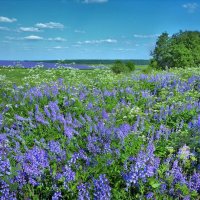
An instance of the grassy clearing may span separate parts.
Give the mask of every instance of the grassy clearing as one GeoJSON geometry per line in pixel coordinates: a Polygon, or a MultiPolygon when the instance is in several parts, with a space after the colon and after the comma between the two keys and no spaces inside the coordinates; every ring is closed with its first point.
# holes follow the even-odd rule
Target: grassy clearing
{"type": "MultiPolygon", "coordinates": [[[[6,83],[13,84],[22,85],[27,83],[32,84],[37,84],[42,82],[43,81],[45,82],[54,81],[61,77],[64,78],[70,76],[74,77],[73,76],[73,74],[75,70],[63,69],[41,69],[43,68],[37,69],[33,69],[13,68],[1,68],[0,66],[0,81],[5,81],[6,83]],[[33,81],[30,80],[33,79],[33,81]]],[[[87,78],[92,77],[99,73],[93,73],[93,70],[77,70],[76,74],[80,75],[86,75],[87,78]]],[[[146,66],[136,66],[136,70],[139,71],[144,69],[148,67],[146,66]]],[[[110,74],[110,70],[106,70],[106,74],[110,74]]],[[[103,72],[104,70],[102,70],[102,74],[103,72]]]]}

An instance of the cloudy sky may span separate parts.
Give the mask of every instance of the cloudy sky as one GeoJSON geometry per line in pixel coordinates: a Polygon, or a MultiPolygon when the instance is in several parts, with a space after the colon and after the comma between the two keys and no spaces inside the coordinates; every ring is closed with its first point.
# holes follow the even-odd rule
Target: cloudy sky
{"type": "Polygon", "coordinates": [[[180,30],[200,30],[200,1],[180,0],[0,0],[0,60],[8,60],[12,59],[17,60],[52,59],[146,59],[150,58],[150,52],[154,47],[157,38],[161,33],[166,31],[170,34],[176,33],[180,30]]]}

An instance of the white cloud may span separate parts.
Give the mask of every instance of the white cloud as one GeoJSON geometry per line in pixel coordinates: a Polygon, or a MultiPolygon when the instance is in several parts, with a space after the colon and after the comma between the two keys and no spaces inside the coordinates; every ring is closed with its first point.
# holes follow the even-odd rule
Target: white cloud
{"type": "Polygon", "coordinates": [[[117,43],[117,40],[113,39],[107,39],[105,40],[101,40],[101,42],[112,43],[117,43]]]}
{"type": "Polygon", "coordinates": [[[6,36],[5,39],[8,40],[17,40],[15,41],[22,40],[37,41],[43,40],[44,41],[52,41],[59,42],[63,42],[68,41],[64,38],[59,37],[51,38],[44,38],[40,36],[34,35],[28,35],[30,36],[22,37],[14,37],[6,36]]]}
{"type": "Polygon", "coordinates": [[[63,42],[67,41],[66,40],[65,38],[57,37],[55,38],[49,38],[46,40],[50,41],[63,42]]]}
{"type": "Polygon", "coordinates": [[[114,50],[118,51],[127,52],[131,51],[135,51],[137,49],[133,49],[119,48],[115,48],[114,50]]]}
{"type": "Polygon", "coordinates": [[[80,41],[76,43],[79,44],[94,44],[109,43],[117,43],[117,40],[113,39],[106,39],[102,40],[88,40],[81,42],[80,41]]]}
{"type": "Polygon", "coordinates": [[[188,4],[183,4],[182,7],[186,9],[189,13],[194,13],[199,6],[197,3],[186,3],[188,4]]]}
{"type": "Polygon", "coordinates": [[[81,2],[86,4],[95,3],[105,3],[109,1],[107,0],[82,0],[81,2]]]}
{"type": "Polygon", "coordinates": [[[22,39],[33,41],[43,40],[43,37],[38,36],[34,35],[30,35],[30,36],[25,37],[22,39]]]}
{"type": "Polygon", "coordinates": [[[60,23],[54,22],[50,22],[46,23],[37,23],[35,26],[39,28],[48,29],[63,29],[64,27],[64,25],[60,23]]]}
{"type": "Polygon", "coordinates": [[[7,27],[1,27],[0,25],[0,32],[1,30],[4,31],[8,31],[11,30],[7,27]]]}
{"type": "Polygon", "coordinates": [[[39,28],[35,27],[21,27],[20,26],[19,31],[26,32],[41,32],[41,30],[39,28]]]}
{"type": "Polygon", "coordinates": [[[79,33],[84,34],[87,32],[83,30],[76,30],[78,29],[74,30],[75,33],[79,33]]]}
{"type": "Polygon", "coordinates": [[[3,17],[5,16],[0,16],[0,22],[10,23],[15,22],[18,20],[14,18],[3,17]]]}
{"type": "Polygon", "coordinates": [[[70,47],[57,46],[54,46],[56,47],[53,47],[53,49],[66,49],[70,47]]]}
{"type": "Polygon", "coordinates": [[[137,38],[156,38],[160,35],[158,34],[144,35],[138,34],[134,34],[134,37],[137,38]]]}

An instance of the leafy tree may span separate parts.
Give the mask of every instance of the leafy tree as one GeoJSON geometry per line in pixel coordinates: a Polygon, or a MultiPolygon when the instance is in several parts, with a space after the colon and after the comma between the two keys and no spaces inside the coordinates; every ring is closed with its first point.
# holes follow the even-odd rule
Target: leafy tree
{"type": "Polygon", "coordinates": [[[111,66],[111,70],[116,74],[119,74],[125,72],[129,72],[130,71],[128,67],[121,61],[120,60],[116,60],[112,67],[111,66]]]}
{"type": "Polygon", "coordinates": [[[181,67],[185,68],[195,66],[199,66],[200,64],[200,32],[196,31],[179,31],[181,32],[175,34],[170,37],[167,33],[164,33],[158,37],[154,51],[152,53],[153,58],[150,63],[151,66],[155,68],[163,69],[177,67],[181,67]]]}
{"type": "Polygon", "coordinates": [[[171,55],[169,51],[170,42],[169,39],[170,39],[168,33],[164,32],[166,33],[162,33],[159,37],[156,43],[156,46],[154,52],[152,54],[154,59],[157,63],[157,64],[160,68],[165,69],[165,67],[169,65],[169,58],[171,55]]]}
{"type": "Polygon", "coordinates": [[[130,70],[128,71],[134,71],[135,69],[135,64],[132,62],[130,61],[126,63],[126,67],[130,70]]]}
{"type": "Polygon", "coordinates": [[[174,56],[171,56],[168,63],[170,67],[174,66],[178,67],[187,68],[194,66],[194,60],[192,55],[191,50],[187,49],[189,48],[186,48],[184,44],[177,44],[173,45],[170,49],[170,53],[174,56]]]}

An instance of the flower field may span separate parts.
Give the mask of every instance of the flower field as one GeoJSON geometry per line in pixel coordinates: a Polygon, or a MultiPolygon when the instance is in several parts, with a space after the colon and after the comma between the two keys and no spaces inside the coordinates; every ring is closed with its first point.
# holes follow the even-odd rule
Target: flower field
{"type": "Polygon", "coordinates": [[[172,70],[165,72],[154,72],[150,74],[134,73],[127,75],[115,75],[109,70],[88,70],[51,69],[47,70],[41,69],[8,69],[0,68],[0,200],[27,199],[71,199],[85,200],[132,199],[146,199],[167,200],[174,199],[195,200],[200,199],[200,73],[198,68],[172,70]]]}
{"type": "Polygon", "coordinates": [[[86,65],[68,64],[54,63],[44,62],[28,61],[1,61],[0,59],[0,66],[4,67],[17,68],[15,67],[22,68],[36,68],[40,67],[41,68],[52,69],[61,67],[64,68],[81,69],[92,69],[94,68],[86,65]]]}

